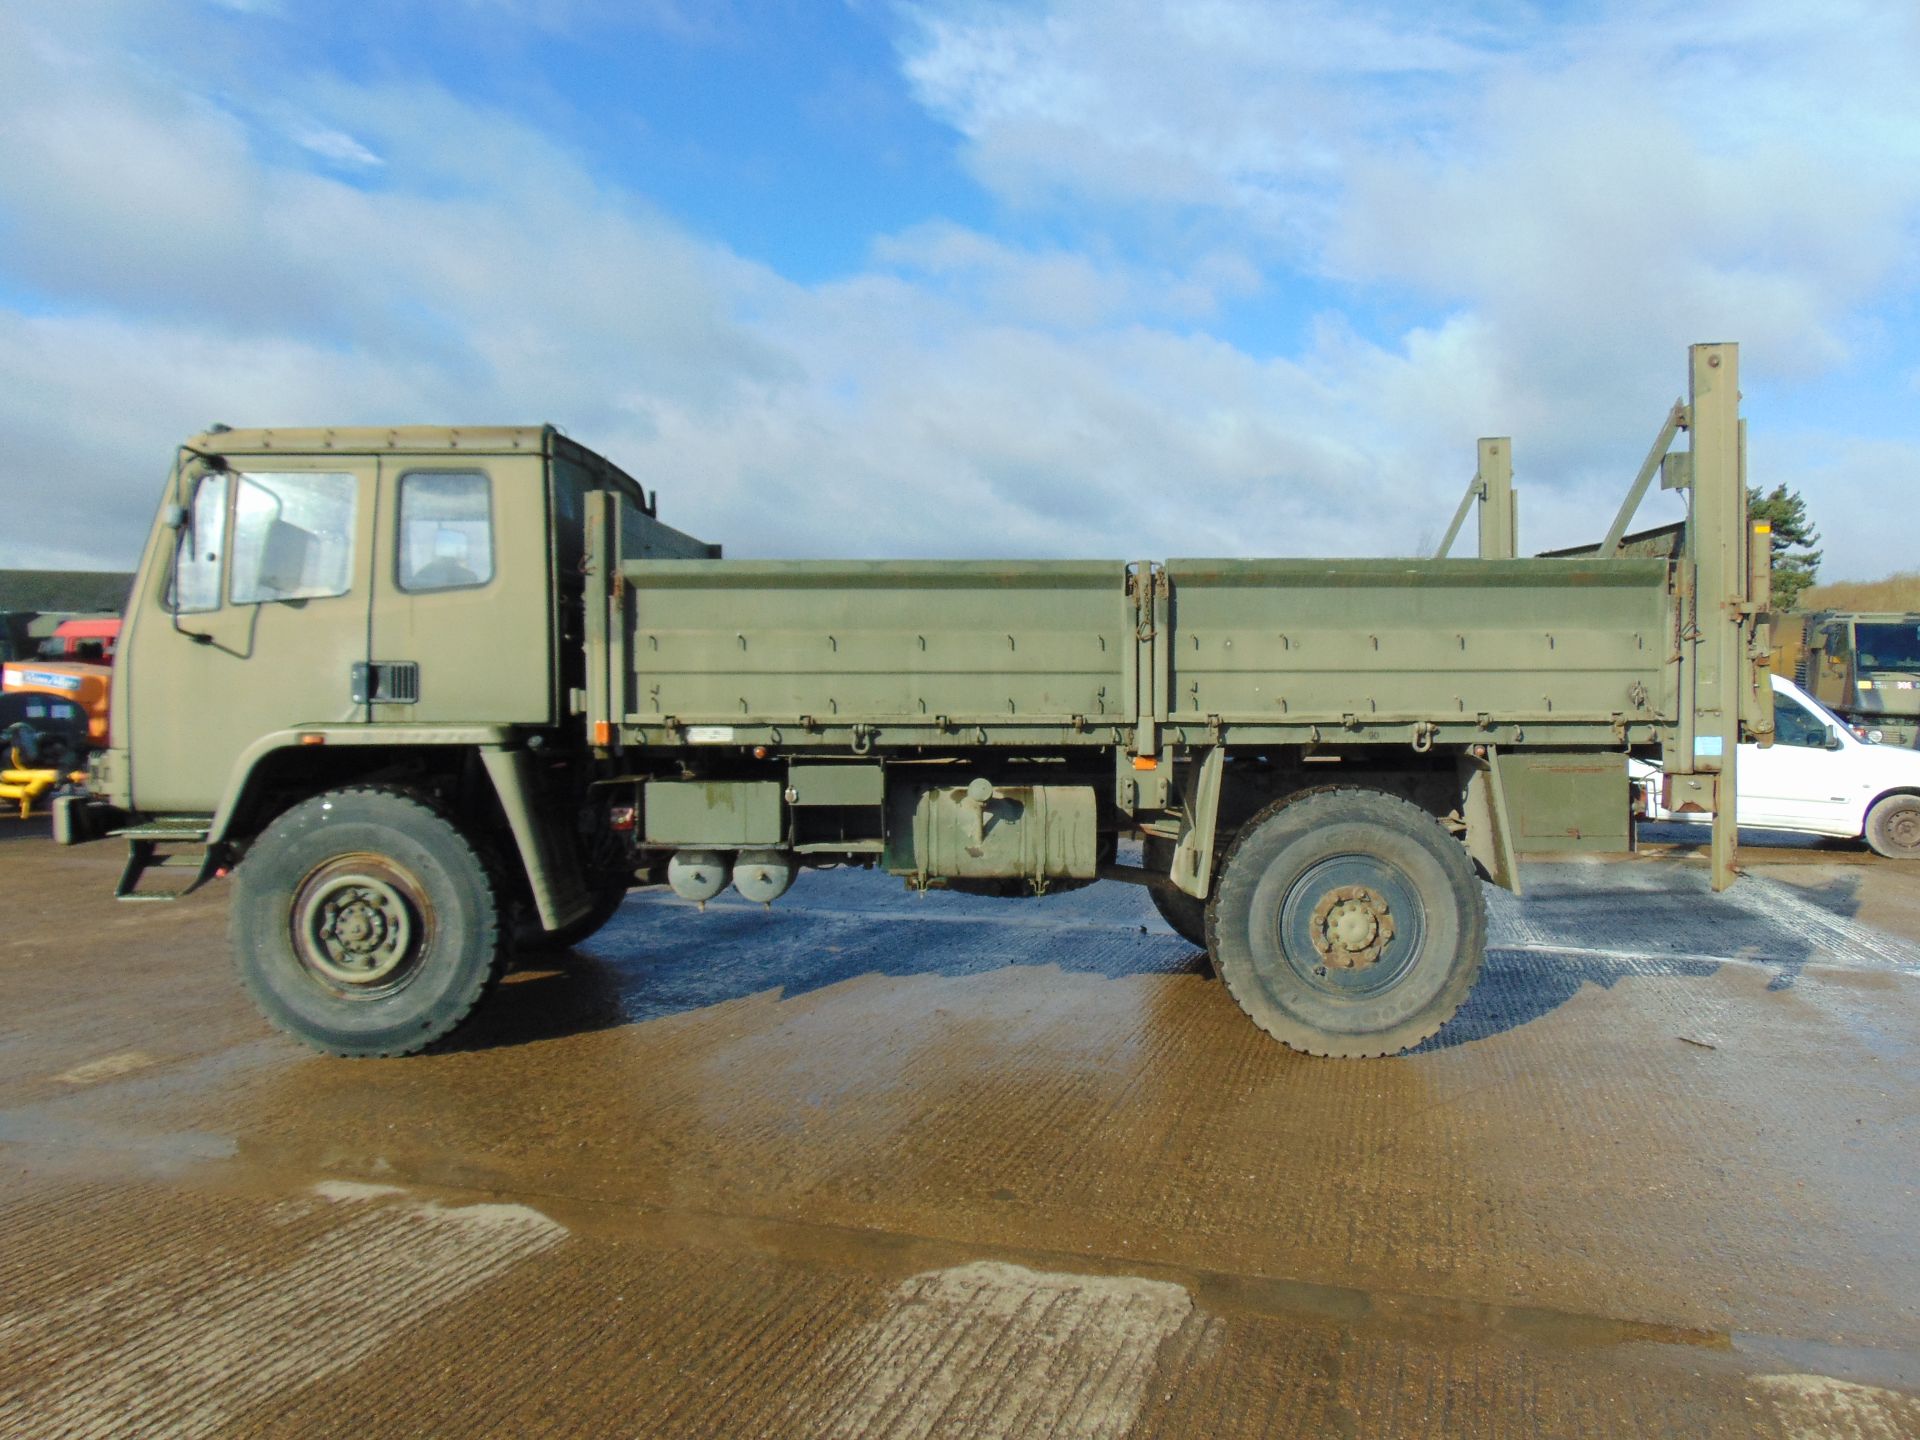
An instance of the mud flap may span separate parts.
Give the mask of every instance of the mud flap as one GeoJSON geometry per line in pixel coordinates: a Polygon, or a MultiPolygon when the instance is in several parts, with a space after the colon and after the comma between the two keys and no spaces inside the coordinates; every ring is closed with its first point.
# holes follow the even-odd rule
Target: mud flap
{"type": "Polygon", "coordinates": [[[509,821],[543,927],[554,931],[584,916],[593,904],[572,847],[549,807],[543,804],[530,752],[484,747],[479,751],[509,821]]]}
{"type": "Polygon", "coordinates": [[[1513,847],[1513,831],[1497,746],[1488,745],[1486,759],[1463,759],[1462,767],[1466,774],[1463,814],[1466,824],[1465,844],[1469,854],[1492,882],[1516,895],[1524,893],[1513,847]]]}
{"type": "Polygon", "coordinates": [[[1225,752],[1224,746],[1214,745],[1194,769],[1184,799],[1187,819],[1175,848],[1170,869],[1171,879],[1181,891],[1198,899],[1206,899],[1210,889],[1225,752]]]}

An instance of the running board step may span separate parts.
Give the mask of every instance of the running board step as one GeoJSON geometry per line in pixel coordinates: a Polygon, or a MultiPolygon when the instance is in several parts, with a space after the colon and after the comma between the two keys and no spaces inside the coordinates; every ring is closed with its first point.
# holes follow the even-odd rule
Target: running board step
{"type": "Polygon", "coordinates": [[[218,850],[205,844],[207,827],[193,828],[177,825],[138,825],[115,833],[129,840],[128,858],[115,891],[115,898],[127,901],[155,902],[174,901],[193,893],[213,877],[218,865],[218,850]],[[143,883],[153,871],[193,872],[186,885],[154,889],[143,888],[143,883]]]}

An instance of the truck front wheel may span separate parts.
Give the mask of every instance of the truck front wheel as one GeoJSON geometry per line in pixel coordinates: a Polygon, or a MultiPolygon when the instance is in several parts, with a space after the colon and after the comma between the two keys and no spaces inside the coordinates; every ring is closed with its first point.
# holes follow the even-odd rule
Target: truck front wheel
{"type": "Polygon", "coordinates": [[[286,811],[257,838],[235,870],[230,929],[236,969],[256,1004],[276,1026],[316,1049],[342,1056],[390,1056],[417,1052],[460,1026],[499,976],[505,955],[497,883],[479,853],[449,816],[419,796],[396,790],[355,788],[318,795],[286,811]]]}
{"type": "Polygon", "coordinates": [[[1246,825],[1227,854],[1207,912],[1209,949],[1229,991],[1258,1026],[1293,1048],[1322,1056],[1362,1057],[1397,1053],[1430,1037],[1453,1016],[1476,980],[1484,957],[1486,923],[1484,895],[1464,848],[1422,809],[1398,797],[1365,788],[1336,788],[1306,793],[1271,806],[1246,825]]]}

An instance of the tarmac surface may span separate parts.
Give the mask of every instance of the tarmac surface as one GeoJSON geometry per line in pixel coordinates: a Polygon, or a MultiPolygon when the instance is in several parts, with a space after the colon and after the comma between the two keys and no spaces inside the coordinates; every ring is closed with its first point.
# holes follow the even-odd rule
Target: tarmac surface
{"type": "Polygon", "coordinates": [[[62,852],[33,825],[0,828],[0,1436],[1069,1436],[1716,1435],[1920,1436],[1920,874],[1839,846],[1752,848],[1737,887],[1716,897],[1684,826],[1634,861],[1528,865],[1524,901],[1493,892],[1493,946],[1483,981],[1457,1020],[1411,1057],[1350,1063],[1297,1056],[1259,1034],[1135,888],[1110,884],[1039,903],[908,895],[882,875],[814,872],[773,909],[637,892],[603,934],[558,964],[510,976],[461,1048],[408,1060],[347,1062],[311,1055],[258,1020],[229,971],[221,887],[174,905],[115,905],[116,853],[104,844],[62,852]]]}

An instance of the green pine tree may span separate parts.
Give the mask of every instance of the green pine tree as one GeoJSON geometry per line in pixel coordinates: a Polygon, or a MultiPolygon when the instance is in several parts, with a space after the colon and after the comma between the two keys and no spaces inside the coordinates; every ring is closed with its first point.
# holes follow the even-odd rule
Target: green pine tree
{"type": "Polygon", "coordinates": [[[1821,538],[1809,520],[1804,499],[1782,482],[1765,494],[1757,487],[1748,487],[1750,520],[1771,522],[1772,580],[1772,607],[1781,614],[1794,608],[1801,594],[1813,584],[1823,552],[1816,548],[1821,538]]]}

